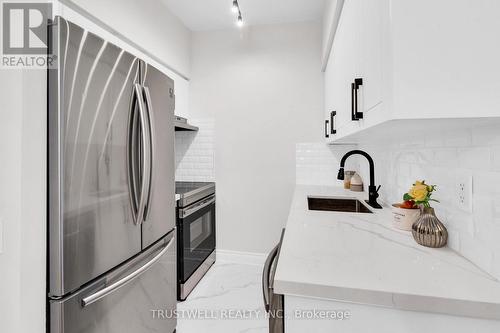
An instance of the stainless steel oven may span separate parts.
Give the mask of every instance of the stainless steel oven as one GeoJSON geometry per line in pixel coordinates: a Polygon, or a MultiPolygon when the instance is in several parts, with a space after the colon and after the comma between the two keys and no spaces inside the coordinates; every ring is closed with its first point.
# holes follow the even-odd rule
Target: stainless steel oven
{"type": "Polygon", "coordinates": [[[211,183],[178,183],[178,191],[182,198],[178,201],[177,220],[178,246],[178,300],[183,301],[189,295],[196,285],[215,261],[216,229],[215,209],[216,205],[215,196],[215,184],[211,183]]]}

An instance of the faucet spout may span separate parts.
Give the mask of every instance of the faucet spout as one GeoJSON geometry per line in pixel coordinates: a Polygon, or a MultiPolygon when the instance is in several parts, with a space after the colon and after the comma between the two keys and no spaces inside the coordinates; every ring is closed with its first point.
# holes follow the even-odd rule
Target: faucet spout
{"type": "Polygon", "coordinates": [[[378,191],[380,187],[379,185],[378,189],[375,184],[375,177],[374,162],[371,156],[367,153],[361,150],[352,150],[345,154],[342,158],[340,164],[340,168],[338,174],[337,179],[342,180],[344,179],[344,169],[346,160],[351,156],[356,154],[364,156],[369,162],[370,175],[369,196],[369,200],[367,200],[367,203],[374,208],[381,209],[382,207],[377,201],[378,196],[379,198],[378,191]]]}

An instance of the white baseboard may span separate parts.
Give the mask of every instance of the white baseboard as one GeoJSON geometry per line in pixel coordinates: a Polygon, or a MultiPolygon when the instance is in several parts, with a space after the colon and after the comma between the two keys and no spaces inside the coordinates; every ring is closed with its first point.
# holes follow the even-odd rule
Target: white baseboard
{"type": "Polygon", "coordinates": [[[256,265],[263,266],[267,257],[267,254],[263,253],[242,252],[238,251],[225,250],[217,249],[216,252],[218,262],[228,262],[233,263],[253,265],[256,265]]]}

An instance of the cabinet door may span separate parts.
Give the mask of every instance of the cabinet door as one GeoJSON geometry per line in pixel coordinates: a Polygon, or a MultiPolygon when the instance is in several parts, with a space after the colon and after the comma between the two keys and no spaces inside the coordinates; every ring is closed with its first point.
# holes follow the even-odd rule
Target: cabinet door
{"type": "MultiPolygon", "coordinates": [[[[332,126],[330,116],[330,111],[336,111],[337,113],[334,126],[337,131],[337,134],[341,134],[341,128],[347,121],[348,112],[347,107],[345,80],[347,71],[345,67],[346,53],[345,19],[342,15],[340,18],[332,47],[331,53],[325,73],[325,120],[330,120],[330,127],[332,126]]],[[[327,142],[334,140],[336,135],[330,135],[330,138],[327,138],[327,142]]]]}
{"type": "Polygon", "coordinates": [[[358,47],[357,62],[357,75],[363,79],[363,85],[359,91],[360,97],[358,106],[362,112],[369,112],[377,107],[382,101],[383,73],[383,61],[382,57],[384,44],[384,40],[383,36],[384,30],[384,15],[387,7],[385,6],[386,0],[380,0],[376,1],[370,0],[354,0],[357,13],[360,17],[358,21],[358,47]]]}
{"type": "MultiPolygon", "coordinates": [[[[329,120],[329,112],[333,110],[337,111],[336,124],[337,133],[336,137],[343,136],[359,128],[360,124],[352,121],[352,103],[351,86],[355,78],[364,76],[364,65],[362,55],[364,51],[363,42],[361,38],[363,31],[361,27],[363,23],[363,7],[368,0],[351,0],[344,3],[334,41],[330,58],[325,75],[325,105],[327,113],[325,116],[329,120]]],[[[363,111],[362,98],[360,98],[359,107],[359,111],[363,111]]],[[[329,139],[334,140],[335,136],[329,139]]]]}
{"type": "Polygon", "coordinates": [[[325,73],[325,120],[329,120],[329,127],[328,131],[329,135],[327,142],[334,140],[337,135],[341,133],[341,125],[347,121],[344,88],[346,88],[342,86],[344,78],[344,72],[342,69],[340,58],[336,50],[332,50],[332,55],[328,63],[325,73]],[[333,125],[332,123],[330,115],[332,111],[337,111],[333,125]],[[337,132],[337,134],[331,134],[331,129],[332,125],[337,132]]]}
{"type": "Polygon", "coordinates": [[[351,96],[351,82],[353,82],[354,76],[355,61],[351,55],[355,47],[355,39],[354,26],[355,20],[352,2],[346,1],[343,9],[333,47],[333,61],[332,65],[333,69],[335,93],[334,95],[338,118],[337,127],[340,132],[351,120],[351,110],[350,106],[351,96]]]}
{"type": "Polygon", "coordinates": [[[500,29],[500,0],[484,0],[480,1],[460,0],[420,1],[400,0],[391,2],[391,31],[393,62],[392,76],[394,80],[392,94],[394,102],[394,112],[398,118],[409,119],[418,118],[453,118],[496,117],[500,115],[499,107],[500,103],[500,46],[498,33],[500,29]]]}
{"type": "Polygon", "coordinates": [[[325,137],[326,141],[328,142],[332,140],[332,135],[330,129],[332,125],[330,118],[330,111],[336,110],[335,99],[334,73],[333,72],[333,60],[331,57],[324,73],[324,108],[325,106],[324,119],[329,120],[329,124],[328,128],[325,128],[325,134],[328,133],[328,137],[325,137]]]}

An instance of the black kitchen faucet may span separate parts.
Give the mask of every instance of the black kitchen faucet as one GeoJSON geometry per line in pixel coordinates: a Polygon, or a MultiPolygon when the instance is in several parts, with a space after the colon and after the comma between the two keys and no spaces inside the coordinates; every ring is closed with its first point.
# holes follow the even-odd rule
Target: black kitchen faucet
{"type": "Polygon", "coordinates": [[[369,200],[365,200],[370,206],[377,209],[381,209],[383,207],[376,201],[379,196],[378,192],[380,188],[380,186],[377,188],[375,184],[374,168],[374,164],[373,160],[369,154],[361,150],[352,150],[345,154],[342,158],[340,163],[340,167],[337,178],[340,180],[344,180],[344,170],[345,162],[349,156],[357,154],[366,157],[369,163],[370,173],[369,197],[369,200]]]}

